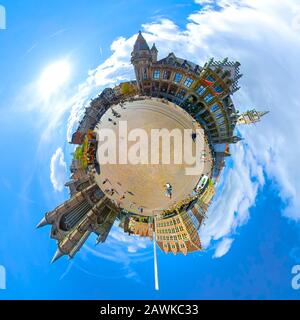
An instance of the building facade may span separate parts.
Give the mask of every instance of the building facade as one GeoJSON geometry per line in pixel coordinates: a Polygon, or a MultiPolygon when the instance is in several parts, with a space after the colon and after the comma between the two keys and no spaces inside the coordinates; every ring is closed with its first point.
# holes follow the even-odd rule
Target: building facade
{"type": "Polygon", "coordinates": [[[231,95],[239,89],[238,85],[238,81],[242,75],[238,72],[240,64],[237,62],[231,62],[226,59],[220,62],[212,59],[202,67],[187,60],[176,57],[174,53],[170,53],[166,58],[157,61],[157,50],[155,46],[151,50],[140,32],[133,51],[131,60],[134,67],[138,85],[140,92],[144,95],[164,98],[181,106],[203,125],[213,143],[233,143],[237,141],[234,137],[233,132],[238,118],[235,108],[231,99],[231,95]]]}
{"type": "Polygon", "coordinates": [[[53,262],[64,255],[68,255],[71,259],[76,254],[92,232],[96,233],[98,236],[98,242],[104,242],[118,214],[118,208],[106,198],[104,194],[96,184],[93,184],[82,191],[78,192],[65,202],[52,211],[47,213],[37,227],[39,228],[47,225],[51,225],[51,238],[57,240],[58,245],[58,249],[53,259],[53,262]]]}
{"type": "Polygon", "coordinates": [[[129,234],[137,235],[138,236],[142,237],[146,237],[152,240],[153,238],[153,219],[147,219],[141,220],[141,218],[132,216],[129,221],[129,234]]]}
{"type": "Polygon", "coordinates": [[[199,223],[198,219],[195,216],[190,210],[184,211],[167,218],[163,218],[155,217],[155,229],[156,241],[161,250],[168,254],[170,252],[176,255],[176,254],[181,253],[185,255],[189,253],[201,250],[201,245],[200,238],[198,233],[199,223]]]}
{"type": "Polygon", "coordinates": [[[113,106],[119,105],[123,109],[125,102],[130,102],[143,100],[147,97],[161,98],[165,102],[170,101],[185,110],[193,117],[192,121],[198,122],[204,130],[204,134],[209,150],[210,157],[203,156],[211,161],[212,168],[207,185],[199,192],[194,190],[187,201],[179,201],[174,207],[170,207],[164,214],[157,215],[151,220],[142,217],[138,217],[120,207],[120,203],[110,200],[95,182],[95,174],[102,171],[96,160],[97,141],[90,139],[85,155],[88,161],[86,168],[75,156],[70,167],[71,175],[70,181],[66,185],[70,191],[70,199],[45,215],[38,227],[51,225],[51,238],[57,241],[58,249],[54,257],[53,262],[65,255],[71,258],[78,252],[91,233],[95,233],[97,237],[97,243],[104,243],[116,219],[120,221],[119,225],[126,233],[153,238],[164,252],[188,254],[202,249],[198,231],[206,217],[207,211],[215,194],[215,186],[225,165],[225,159],[230,156],[230,144],[239,142],[241,138],[234,133],[237,125],[257,123],[267,112],[252,110],[239,114],[232,101],[232,96],[239,88],[239,80],[242,76],[240,72],[240,62],[229,61],[226,57],[223,61],[209,60],[204,66],[200,66],[190,61],[178,57],[173,53],[162,59],[158,60],[158,51],[155,44],[150,48],[140,31],[131,54],[131,61],[134,67],[136,80],[122,83],[114,88],[107,88],[88,104],[84,115],[72,137],[71,143],[78,145],[80,150],[89,135],[96,127],[105,113],[109,110],[115,118],[119,118],[113,106]]]}
{"type": "Polygon", "coordinates": [[[268,114],[268,111],[262,111],[264,112],[258,111],[257,112],[254,108],[253,110],[249,110],[240,115],[237,121],[237,124],[241,125],[244,124],[253,124],[259,122],[264,115],[268,114]]]}

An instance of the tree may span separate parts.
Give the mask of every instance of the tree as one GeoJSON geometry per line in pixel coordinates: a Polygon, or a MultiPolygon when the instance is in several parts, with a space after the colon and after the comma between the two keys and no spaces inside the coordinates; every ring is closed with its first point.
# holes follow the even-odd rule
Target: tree
{"type": "Polygon", "coordinates": [[[131,84],[127,82],[121,84],[121,94],[124,95],[132,95],[136,94],[136,90],[135,86],[134,86],[131,84]]]}

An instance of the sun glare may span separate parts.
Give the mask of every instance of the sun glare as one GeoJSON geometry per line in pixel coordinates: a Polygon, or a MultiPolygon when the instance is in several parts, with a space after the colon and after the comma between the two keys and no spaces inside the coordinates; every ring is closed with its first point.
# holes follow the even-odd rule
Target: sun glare
{"type": "Polygon", "coordinates": [[[43,72],[40,78],[38,83],[41,95],[44,99],[48,99],[55,93],[68,81],[70,77],[71,69],[69,62],[66,60],[62,60],[54,63],[46,67],[43,72]]]}

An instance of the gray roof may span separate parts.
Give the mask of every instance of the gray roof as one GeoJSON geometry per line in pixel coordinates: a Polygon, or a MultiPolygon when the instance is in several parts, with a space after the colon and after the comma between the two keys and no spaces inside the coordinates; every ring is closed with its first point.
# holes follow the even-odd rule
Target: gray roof
{"type": "Polygon", "coordinates": [[[174,53],[170,53],[167,57],[162,59],[157,62],[157,64],[161,64],[168,65],[175,67],[179,67],[187,69],[190,69],[194,71],[195,71],[197,68],[199,72],[202,68],[198,65],[188,60],[176,57],[174,53]]]}
{"type": "Polygon", "coordinates": [[[148,45],[146,41],[141,32],[140,30],[136,41],[134,47],[134,51],[147,50],[149,51],[150,50],[148,45]]]}

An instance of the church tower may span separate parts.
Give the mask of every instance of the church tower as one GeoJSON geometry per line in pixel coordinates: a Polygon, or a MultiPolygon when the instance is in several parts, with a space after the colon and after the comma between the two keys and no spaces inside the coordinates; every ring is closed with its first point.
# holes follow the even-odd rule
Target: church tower
{"type": "Polygon", "coordinates": [[[249,110],[240,115],[236,123],[241,125],[244,124],[250,124],[255,123],[260,121],[262,117],[268,113],[270,112],[268,111],[256,111],[254,108],[253,110],[249,110]]]}
{"type": "Polygon", "coordinates": [[[54,262],[66,254],[71,258],[78,252],[89,236],[93,231],[98,237],[97,243],[104,242],[118,214],[118,207],[108,199],[101,190],[96,183],[95,183],[81,191],[76,193],[73,197],[65,202],[54,210],[47,213],[37,227],[39,228],[47,225],[51,225],[51,238],[57,240],[58,248],[52,260],[54,262]]]}
{"type": "Polygon", "coordinates": [[[157,58],[157,52],[155,53],[156,48],[155,47],[150,50],[150,49],[145,39],[140,31],[136,40],[133,51],[131,55],[132,56],[131,61],[134,66],[135,73],[138,86],[139,90],[141,94],[145,94],[144,85],[144,81],[151,79],[150,71],[150,67],[152,63],[152,58],[155,57],[157,58]]]}

